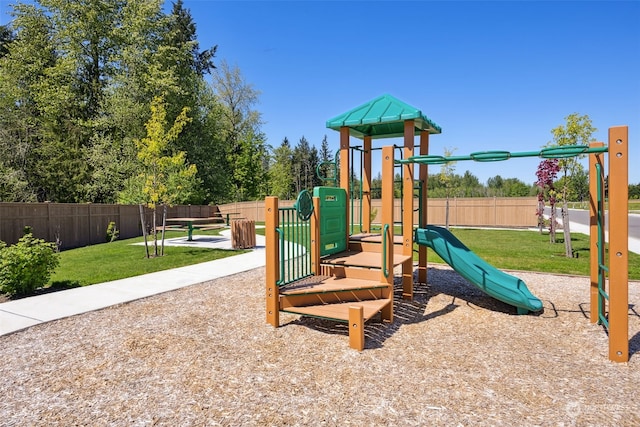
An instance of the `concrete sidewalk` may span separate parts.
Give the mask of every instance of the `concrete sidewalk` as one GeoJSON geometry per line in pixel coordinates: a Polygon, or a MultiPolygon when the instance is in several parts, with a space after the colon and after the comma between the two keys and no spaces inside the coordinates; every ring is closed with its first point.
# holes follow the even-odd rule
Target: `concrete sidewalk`
{"type": "MultiPolygon", "coordinates": [[[[256,248],[246,253],[204,263],[147,274],[130,278],[15,300],[0,304],[0,335],[4,335],[42,323],[92,311],[215,279],[253,269],[265,265],[265,245],[264,236],[256,235],[256,248]]],[[[186,237],[166,240],[166,245],[174,245],[231,249],[230,230],[224,230],[221,236],[194,236],[193,242],[186,242],[186,237]]]]}

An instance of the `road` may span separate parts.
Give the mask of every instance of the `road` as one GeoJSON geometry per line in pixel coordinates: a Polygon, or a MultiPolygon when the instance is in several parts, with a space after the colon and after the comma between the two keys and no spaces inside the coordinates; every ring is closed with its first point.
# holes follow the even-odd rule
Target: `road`
{"type": "MultiPolygon", "coordinates": [[[[569,216],[571,231],[589,234],[589,211],[584,210],[570,209],[569,212],[569,216]]],[[[640,253],[640,214],[628,214],[629,246],[629,250],[636,253],[640,253]]],[[[608,213],[605,211],[605,233],[608,229],[608,213]]],[[[561,215],[560,208],[557,208],[557,218],[560,223],[561,221],[561,215]]],[[[549,216],[550,208],[545,208],[545,214],[549,216]]]]}

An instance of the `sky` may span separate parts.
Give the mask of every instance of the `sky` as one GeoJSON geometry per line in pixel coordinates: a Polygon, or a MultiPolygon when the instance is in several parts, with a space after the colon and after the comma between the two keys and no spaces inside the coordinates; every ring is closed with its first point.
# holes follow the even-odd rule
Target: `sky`
{"type": "MultiPolygon", "coordinates": [[[[640,2],[472,1],[239,1],[183,0],[195,20],[201,49],[218,45],[217,60],[239,68],[246,82],[261,93],[256,109],[261,112],[269,145],[278,146],[286,136],[294,146],[303,136],[318,149],[326,134],[332,152],[338,149],[339,133],[326,127],[326,121],[386,93],[420,110],[444,130],[430,138],[430,154],[442,154],[446,148],[458,156],[485,150],[536,151],[552,140],[551,129],[566,123],[565,118],[572,113],[589,116],[597,130],[593,138],[606,143],[610,126],[629,125],[630,142],[630,183],[640,183],[640,169],[632,166],[640,161],[640,2]]],[[[491,163],[457,162],[455,172],[462,175],[467,169],[484,183],[492,176],[515,177],[532,184],[540,158],[530,158],[491,163]]],[[[401,140],[374,140],[375,145],[403,144],[401,140]]],[[[439,172],[440,166],[430,166],[430,173],[439,172]]]]}
{"type": "MultiPolygon", "coordinates": [[[[466,1],[247,1],[183,0],[195,21],[201,50],[217,44],[216,62],[224,61],[240,70],[245,82],[261,93],[255,109],[261,112],[268,144],[276,148],[286,136],[294,146],[303,136],[318,149],[326,134],[332,153],[338,149],[339,133],[326,127],[326,121],[386,93],[418,109],[442,128],[442,133],[430,137],[430,154],[444,154],[446,149],[459,156],[486,150],[535,151],[552,141],[551,129],[565,124],[568,114],[588,115],[597,131],[593,138],[606,143],[609,126],[629,125],[630,183],[640,183],[640,136],[640,1],[466,1]]],[[[531,158],[489,163],[456,162],[455,173],[471,172],[484,183],[489,177],[517,178],[532,184],[540,158],[531,158]]],[[[402,144],[400,139],[373,140],[375,146],[402,144]]],[[[7,14],[9,0],[0,0],[0,12],[7,14]]],[[[440,166],[430,166],[430,173],[438,173],[440,166]]],[[[171,0],[166,0],[166,11],[171,9],[171,0]]]]}

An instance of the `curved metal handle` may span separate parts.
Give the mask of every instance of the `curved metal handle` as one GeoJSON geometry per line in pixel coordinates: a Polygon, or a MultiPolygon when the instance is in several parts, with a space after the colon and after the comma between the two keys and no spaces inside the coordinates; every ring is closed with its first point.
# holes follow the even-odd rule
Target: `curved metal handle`
{"type": "MultiPolygon", "coordinates": [[[[285,274],[284,270],[285,268],[284,263],[282,259],[279,260],[280,268],[280,273],[279,278],[276,282],[276,286],[281,286],[284,282],[285,278],[285,274]]],[[[280,258],[284,256],[284,234],[283,230],[277,227],[276,227],[275,231],[279,234],[280,248],[280,258]]]]}
{"type": "Polygon", "coordinates": [[[385,224],[383,228],[382,249],[382,261],[383,263],[382,268],[385,279],[389,277],[389,272],[387,260],[387,236],[389,228],[389,224],[385,224]]]}

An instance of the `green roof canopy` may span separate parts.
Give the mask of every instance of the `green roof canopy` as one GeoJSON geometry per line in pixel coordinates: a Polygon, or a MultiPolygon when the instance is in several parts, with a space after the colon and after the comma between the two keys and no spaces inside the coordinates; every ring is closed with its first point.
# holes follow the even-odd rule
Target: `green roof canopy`
{"type": "Polygon", "coordinates": [[[337,131],[344,126],[349,127],[351,136],[359,138],[370,136],[374,139],[380,138],[399,137],[404,135],[404,120],[414,119],[415,123],[415,136],[425,129],[432,134],[441,134],[441,128],[417,109],[388,94],[377,98],[327,121],[326,126],[337,131]]]}

